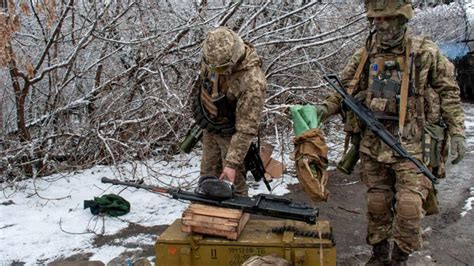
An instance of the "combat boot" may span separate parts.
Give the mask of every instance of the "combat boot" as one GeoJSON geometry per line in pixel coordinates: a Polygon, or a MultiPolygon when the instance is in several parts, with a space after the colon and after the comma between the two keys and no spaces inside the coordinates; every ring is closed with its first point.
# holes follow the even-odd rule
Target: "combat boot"
{"type": "Polygon", "coordinates": [[[404,266],[408,265],[407,261],[409,256],[409,254],[401,250],[395,242],[394,247],[392,252],[392,256],[391,265],[396,266],[404,266]]]}
{"type": "Polygon", "coordinates": [[[368,262],[367,261],[366,265],[390,265],[390,244],[386,238],[385,240],[373,245],[372,255],[368,262]]]}

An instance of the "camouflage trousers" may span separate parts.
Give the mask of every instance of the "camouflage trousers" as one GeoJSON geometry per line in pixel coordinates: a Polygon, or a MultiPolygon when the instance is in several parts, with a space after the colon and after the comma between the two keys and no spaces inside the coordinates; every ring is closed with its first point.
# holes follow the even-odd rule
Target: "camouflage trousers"
{"type": "Polygon", "coordinates": [[[422,244],[422,239],[421,220],[425,216],[425,212],[422,206],[430,190],[425,183],[423,175],[418,173],[415,165],[406,159],[401,159],[392,163],[381,163],[362,153],[361,154],[362,180],[368,188],[366,197],[368,210],[367,215],[368,220],[367,235],[367,243],[373,245],[378,243],[385,239],[393,238],[400,249],[409,254],[420,248],[422,244]]]}
{"type": "MultiPolygon", "coordinates": [[[[224,167],[225,158],[231,141],[231,136],[223,136],[211,133],[210,133],[205,130],[203,136],[203,153],[201,162],[200,173],[202,175],[213,175],[219,177],[221,174],[224,167]]],[[[246,174],[245,165],[243,164],[236,169],[236,176],[234,184],[235,186],[235,190],[237,194],[248,195],[248,189],[245,178],[246,174]]]]}

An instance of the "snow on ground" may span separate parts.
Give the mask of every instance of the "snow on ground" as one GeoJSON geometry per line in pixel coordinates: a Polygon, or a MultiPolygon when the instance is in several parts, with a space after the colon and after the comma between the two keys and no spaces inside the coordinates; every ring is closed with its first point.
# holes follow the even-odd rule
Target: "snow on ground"
{"type": "Polygon", "coordinates": [[[468,214],[469,211],[472,210],[472,206],[474,203],[474,187],[472,187],[470,188],[469,189],[470,194],[469,192],[470,197],[465,201],[465,204],[463,208],[464,211],[460,213],[461,217],[463,217],[468,214]]]}
{"type": "MultiPolygon", "coordinates": [[[[197,183],[199,156],[195,154],[190,156],[179,155],[170,163],[151,161],[135,165],[125,165],[115,168],[99,166],[76,173],[49,176],[40,180],[28,180],[17,183],[15,188],[2,187],[3,194],[0,195],[0,241],[0,265],[15,261],[21,261],[29,265],[42,264],[80,252],[91,252],[95,254],[89,260],[109,261],[128,249],[122,246],[110,246],[94,247],[92,243],[95,234],[113,234],[127,227],[129,221],[145,226],[151,226],[171,223],[180,216],[187,206],[186,202],[177,201],[142,190],[104,184],[100,182],[101,177],[115,178],[119,176],[124,179],[134,176],[145,177],[145,183],[163,186],[178,186],[191,189],[197,183]],[[104,219],[92,215],[88,209],[83,210],[83,201],[108,193],[118,193],[132,204],[130,214],[116,218],[108,217],[104,219]],[[160,176],[160,182],[148,176],[160,176]]],[[[296,183],[297,179],[287,176],[272,183],[273,194],[280,195],[287,193],[286,184],[296,183]]],[[[252,184],[249,194],[267,193],[264,184],[252,184]]],[[[138,235],[134,238],[139,238],[148,244],[153,244],[155,239],[149,235],[138,235]]],[[[125,240],[132,242],[138,239],[130,239],[125,240]]]]}
{"type": "MultiPolygon", "coordinates": [[[[177,201],[142,190],[104,184],[100,182],[101,177],[128,179],[133,177],[143,178],[146,183],[161,186],[170,186],[191,189],[196,185],[199,169],[200,154],[174,156],[171,162],[157,161],[148,161],[132,164],[126,164],[115,167],[100,166],[74,173],[53,175],[37,180],[27,180],[16,183],[14,189],[1,184],[0,205],[0,266],[13,261],[22,261],[28,265],[43,264],[62,257],[67,257],[73,254],[90,252],[94,254],[89,260],[99,260],[106,263],[128,249],[124,246],[114,246],[106,245],[99,247],[92,245],[95,234],[111,235],[127,227],[131,222],[146,226],[169,224],[179,217],[187,206],[186,202],[177,201]],[[118,193],[132,204],[130,214],[116,218],[108,217],[104,219],[92,215],[88,209],[83,210],[83,201],[108,193],[118,193]]],[[[474,145],[474,105],[465,104],[468,145],[474,145]]],[[[273,194],[280,195],[288,193],[287,185],[297,183],[297,179],[286,175],[282,178],[272,182],[273,194]]],[[[140,234],[122,241],[123,245],[139,240],[144,244],[153,244],[155,240],[153,235],[140,234]]],[[[250,182],[250,194],[267,193],[265,186],[261,183],[250,182]]],[[[461,213],[463,217],[470,212],[474,199],[472,192],[461,213]]],[[[288,164],[290,154],[285,154],[282,159],[288,164]]],[[[341,145],[327,143],[332,150],[341,145]]],[[[334,155],[330,155],[330,160],[335,160],[334,155]]],[[[340,155],[340,150],[332,153],[340,155]]],[[[280,154],[276,149],[273,154],[280,154]]]]}
{"type": "Polygon", "coordinates": [[[471,1],[467,1],[466,5],[466,9],[467,15],[472,26],[474,23],[474,3],[471,1]]]}

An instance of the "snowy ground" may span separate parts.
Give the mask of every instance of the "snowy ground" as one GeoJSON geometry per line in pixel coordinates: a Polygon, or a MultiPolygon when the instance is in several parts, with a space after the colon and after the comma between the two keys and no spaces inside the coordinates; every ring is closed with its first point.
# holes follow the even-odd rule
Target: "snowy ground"
{"type": "MultiPolygon", "coordinates": [[[[199,154],[176,156],[172,163],[155,161],[134,165],[123,165],[113,168],[101,166],[75,173],[50,176],[41,180],[28,180],[17,183],[15,188],[2,187],[3,193],[0,197],[0,265],[8,265],[14,261],[24,262],[28,265],[43,264],[78,253],[90,252],[94,254],[89,260],[98,260],[106,263],[127,250],[126,242],[137,242],[153,245],[156,236],[149,234],[142,234],[131,237],[122,242],[98,247],[92,243],[97,234],[112,235],[127,227],[131,223],[149,226],[168,224],[180,217],[187,203],[169,199],[146,191],[109,185],[100,183],[101,177],[118,177],[126,179],[132,177],[148,177],[144,180],[150,184],[188,188],[195,186],[199,163],[199,154]],[[118,193],[131,203],[131,213],[118,218],[93,216],[88,209],[83,210],[83,201],[107,193],[118,193]],[[160,177],[160,182],[149,176],[160,177]]],[[[470,105],[466,105],[467,115],[466,124],[469,146],[474,145],[474,108],[470,105]]],[[[279,195],[287,193],[287,185],[298,181],[286,175],[284,178],[272,183],[273,193],[279,195]]],[[[470,214],[474,196],[474,187],[459,214],[463,217],[470,214]]],[[[266,193],[266,188],[261,184],[252,184],[250,194],[266,193]]]]}
{"type": "MultiPolygon", "coordinates": [[[[144,179],[147,183],[164,186],[189,187],[195,186],[200,157],[195,154],[190,156],[176,156],[172,163],[149,162],[145,165],[124,165],[119,168],[99,166],[77,173],[50,176],[41,180],[30,180],[17,183],[15,188],[3,187],[0,197],[0,265],[7,265],[14,261],[20,261],[30,265],[47,263],[80,252],[84,253],[91,252],[95,254],[89,260],[99,260],[106,263],[127,249],[124,245],[129,241],[137,243],[137,239],[129,239],[120,245],[95,247],[92,240],[98,234],[112,235],[125,228],[131,223],[147,226],[169,224],[179,217],[188,203],[162,197],[143,190],[107,185],[100,182],[101,177],[113,178],[119,176],[126,178],[134,175],[139,177],[160,175],[160,184],[153,178],[144,179]],[[130,214],[117,218],[107,217],[103,219],[92,215],[88,209],[83,210],[83,201],[108,193],[118,193],[132,204],[130,214]]],[[[273,194],[280,195],[287,193],[286,184],[295,183],[297,179],[286,177],[272,183],[273,194]]],[[[264,184],[253,184],[250,194],[267,193],[264,184]]],[[[137,235],[138,241],[150,244],[154,243],[155,235],[137,235]]]]}
{"type": "MultiPolygon", "coordinates": [[[[162,162],[152,161],[131,165],[122,165],[114,168],[101,166],[75,173],[55,175],[39,180],[29,180],[16,183],[16,187],[1,187],[0,204],[0,265],[8,265],[15,261],[23,262],[27,265],[43,264],[78,253],[94,253],[88,260],[98,260],[106,263],[128,249],[127,242],[137,242],[153,245],[156,236],[149,234],[139,234],[113,245],[94,246],[93,239],[98,235],[113,235],[133,223],[145,226],[169,224],[180,216],[188,203],[169,199],[143,190],[108,185],[100,183],[101,177],[119,178],[144,177],[146,183],[164,186],[171,186],[191,189],[196,185],[199,162],[199,154],[176,156],[172,162],[162,162]],[[118,193],[131,203],[131,213],[118,218],[93,216],[88,209],[83,210],[83,201],[107,193],[118,193]]],[[[466,125],[470,154],[474,145],[474,105],[465,105],[466,113],[466,125]]],[[[286,176],[272,183],[273,194],[280,195],[288,193],[287,185],[296,183],[297,179],[286,176]]],[[[474,199],[474,187],[459,212],[460,216],[472,215],[471,210],[474,199]]],[[[252,183],[250,194],[266,193],[265,185],[252,183]]]]}

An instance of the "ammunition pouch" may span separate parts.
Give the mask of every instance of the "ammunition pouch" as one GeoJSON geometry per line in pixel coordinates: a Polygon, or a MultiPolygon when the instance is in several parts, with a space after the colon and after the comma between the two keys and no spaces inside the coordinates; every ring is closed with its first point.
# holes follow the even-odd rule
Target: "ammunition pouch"
{"type": "Polygon", "coordinates": [[[425,125],[424,130],[422,147],[423,153],[423,161],[429,168],[436,177],[441,178],[445,178],[445,165],[447,160],[448,154],[448,136],[446,126],[444,126],[442,122],[438,124],[431,124],[425,125]]]}

